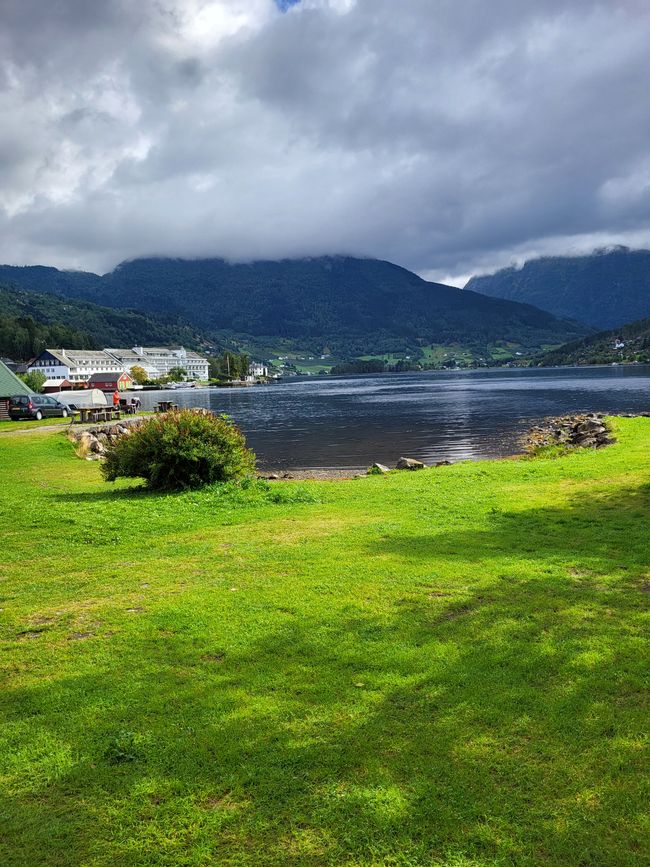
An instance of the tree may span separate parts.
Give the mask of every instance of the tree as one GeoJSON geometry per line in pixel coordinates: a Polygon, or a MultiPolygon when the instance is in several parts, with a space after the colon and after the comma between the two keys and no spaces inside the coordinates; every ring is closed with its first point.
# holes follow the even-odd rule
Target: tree
{"type": "Polygon", "coordinates": [[[40,393],[47,378],[40,370],[36,370],[20,375],[20,377],[26,385],[36,393],[40,393]]]}
{"type": "Polygon", "coordinates": [[[248,355],[244,353],[237,353],[227,350],[219,356],[210,358],[209,362],[210,378],[215,379],[224,379],[229,380],[244,379],[248,374],[250,363],[250,359],[248,355]]]}
{"type": "Polygon", "coordinates": [[[172,381],[183,381],[188,376],[186,369],[179,366],[176,366],[169,370],[168,374],[168,378],[172,381]]]}
{"type": "Polygon", "coordinates": [[[147,382],[149,378],[147,373],[144,368],[138,365],[134,365],[130,370],[131,377],[135,383],[142,385],[147,382]]]}

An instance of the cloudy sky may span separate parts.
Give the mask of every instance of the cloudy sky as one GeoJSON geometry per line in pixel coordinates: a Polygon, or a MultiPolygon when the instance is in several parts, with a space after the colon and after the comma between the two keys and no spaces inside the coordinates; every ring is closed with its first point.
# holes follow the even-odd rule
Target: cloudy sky
{"type": "Polygon", "coordinates": [[[0,0],[0,262],[38,263],[105,271],[124,259],[142,255],[221,256],[238,260],[344,252],[386,258],[433,277],[461,283],[466,276],[544,252],[576,252],[611,243],[650,246],[650,3],[643,0],[201,0],[0,0]]]}

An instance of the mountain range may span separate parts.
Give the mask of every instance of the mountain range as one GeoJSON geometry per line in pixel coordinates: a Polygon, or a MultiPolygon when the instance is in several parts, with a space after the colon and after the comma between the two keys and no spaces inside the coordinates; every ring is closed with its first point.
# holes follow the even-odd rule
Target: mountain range
{"type": "Polygon", "coordinates": [[[545,257],[526,262],[523,266],[504,269],[493,274],[475,277],[468,282],[465,288],[492,297],[532,304],[559,317],[576,320],[599,330],[610,329],[650,316],[650,251],[617,247],[595,252],[591,255],[571,257],[545,257]]]}
{"type": "Polygon", "coordinates": [[[196,328],[206,340],[239,345],[244,348],[267,347],[277,342],[319,354],[325,350],[342,359],[372,354],[420,352],[426,346],[459,346],[488,361],[513,356],[517,352],[527,355],[584,336],[591,329],[575,322],[568,322],[533,306],[427,281],[397,265],[380,260],[335,256],[314,258],[232,264],[220,259],[186,259],[148,258],[125,262],[104,277],[86,272],[71,272],[37,266],[0,266],[0,282],[10,283],[26,291],[50,294],[112,308],[136,310],[148,316],[174,318],[196,328]]]}

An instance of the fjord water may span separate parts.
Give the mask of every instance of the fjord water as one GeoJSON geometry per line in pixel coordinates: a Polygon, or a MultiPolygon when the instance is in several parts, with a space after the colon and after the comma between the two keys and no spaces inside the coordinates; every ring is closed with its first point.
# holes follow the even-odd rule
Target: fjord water
{"type": "Polygon", "coordinates": [[[362,468],[376,461],[391,465],[403,454],[427,462],[508,456],[520,451],[519,440],[528,427],[543,417],[582,411],[617,413],[650,411],[650,366],[609,367],[438,372],[347,377],[315,377],[286,379],[275,385],[233,389],[209,388],[142,393],[143,409],[152,408],[158,400],[170,398],[180,406],[197,406],[231,415],[244,432],[262,467],[284,469],[337,467],[362,468]]]}

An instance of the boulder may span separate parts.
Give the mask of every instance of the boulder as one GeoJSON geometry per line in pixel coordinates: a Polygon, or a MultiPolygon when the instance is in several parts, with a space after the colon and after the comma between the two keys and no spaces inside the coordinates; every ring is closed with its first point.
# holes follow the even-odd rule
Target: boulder
{"type": "Polygon", "coordinates": [[[606,430],[605,425],[598,421],[593,419],[588,419],[578,425],[577,429],[579,433],[584,434],[601,433],[606,430]]]}
{"type": "Polygon", "coordinates": [[[369,469],[367,475],[381,475],[389,473],[390,469],[386,466],[380,463],[375,462],[369,469]]]}
{"type": "Polygon", "coordinates": [[[408,470],[412,471],[424,469],[426,464],[418,460],[411,458],[405,457],[401,457],[398,461],[396,465],[396,469],[401,470],[408,470]]]}
{"type": "Polygon", "coordinates": [[[80,449],[89,450],[93,442],[95,441],[93,436],[86,431],[82,431],[77,435],[76,439],[80,449]]]}

